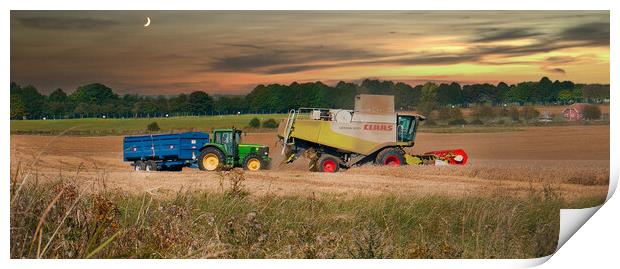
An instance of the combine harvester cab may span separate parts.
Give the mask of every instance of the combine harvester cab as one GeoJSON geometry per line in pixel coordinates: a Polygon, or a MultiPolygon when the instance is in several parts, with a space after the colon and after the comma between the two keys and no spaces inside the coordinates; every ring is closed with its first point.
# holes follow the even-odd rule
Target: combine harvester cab
{"type": "Polygon", "coordinates": [[[462,150],[449,150],[431,152],[421,155],[409,155],[404,150],[413,147],[418,126],[425,117],[416,113],[394,111],[394,97],[382,95],[362,95],[355,96],[355,110],[312,108],[302,108],[290,111],[288,117],[283,121],[278,130],[278,136],[283,143],[282,153],[285,157],[287,164],[302,156],[310,158],[310,171],[335,172],[341,169],[372,162],[379,165],[401,166],[407,164],[466,164],[468,155],[462,150]]]}

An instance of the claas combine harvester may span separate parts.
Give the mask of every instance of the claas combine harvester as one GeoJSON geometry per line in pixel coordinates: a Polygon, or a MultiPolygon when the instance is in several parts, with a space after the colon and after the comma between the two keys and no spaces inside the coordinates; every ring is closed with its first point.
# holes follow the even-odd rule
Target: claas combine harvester
{"type": "Polygon", "coordinates": [[[288,117],[279,125],[278,136],[283,143],[282,153],[285,157],[285,162],[290,163],[303,156],[311,160],[309,166],[310,171],[332,172],[367,163],[392,166],[429,164],[434,165],[448,164],[455,165],[462,165],[466,164],[468,157],[464,150],[459,149],[428,152],[421,155],[413,155],[406,153],[406,149],[413,147],[418,126],[425,117],[416,113],[394,111],[394,96],[360,94],[356,96],[354,110],[313,108],[301,108],[290,111],[288,117]]]}

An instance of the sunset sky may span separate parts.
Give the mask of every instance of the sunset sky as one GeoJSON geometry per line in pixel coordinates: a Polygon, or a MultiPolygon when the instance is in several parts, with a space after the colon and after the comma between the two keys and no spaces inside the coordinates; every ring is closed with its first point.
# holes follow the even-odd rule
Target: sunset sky
{"type": "Polygon", "coordinates": [[[539,80],[541,76],[584,83],[609,83],[609,12],[583,11],[498,11],[475,12],[451,11],[357,11],[344,12],[258,11],[11,11],[11,80],[23,85],[32,84],[45,94],[59,87],[70,93],[79,85],[97,82],[104,83],[119,93],[161,94],[168,95],[201,89],[209,93],[245,94],[258,84],[322,81],[331,85],[341,80],[357,82],[368,77],[406,82],[413,85],[428,81],[455,81],[463,83],[539,80]],[[144,27],[147,15],[152,21],[150,27],[144,27]]]}

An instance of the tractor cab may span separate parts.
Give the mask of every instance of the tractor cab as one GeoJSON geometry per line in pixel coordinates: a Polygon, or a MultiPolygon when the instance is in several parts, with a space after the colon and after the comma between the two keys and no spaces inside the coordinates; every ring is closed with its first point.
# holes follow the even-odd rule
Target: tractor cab
{"type": "Polygon", "coordinates": [[[213,139],[212,143],[219,144],[224,148],[227,155],[235,155],[236,149],[238,144],[240,144],[242,130],[238,130],[234,129],[215,129],[213,132],[213,139]]]}
{"type": "Polygon", "coordinates": [[[397,114],[397,142],[409,142],[414,141],[419,121],[426,119],[422,116],[417,114],[411,114],[408,113],[404,114],[397,114]]]}

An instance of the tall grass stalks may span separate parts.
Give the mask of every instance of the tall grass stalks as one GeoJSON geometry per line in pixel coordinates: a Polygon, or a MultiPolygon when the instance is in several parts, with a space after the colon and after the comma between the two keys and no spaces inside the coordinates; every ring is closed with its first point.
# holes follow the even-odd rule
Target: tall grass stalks
{"type": "MultiPolygon", "coordinates": [[[[521,198],[502,196],[460,198],[436,196],[389,195],[343,199],[331,195],[291,196],[262,196],[246,195],[241,181],[217,191],[180,191],[172,198],[157,197],[151,194],[135,195],[104,188],[86,188],[74,180],[59,177],[56,181],[32,181],[24,183],[20,194],[15,196],[17,184],[12,184],[11,225],[11,258],[531,258],[550,254],[555,250],[559,230],[559,209],[564,206],[592,203],[591,198],[569,203],[557,195],[553,185],[549,184],[542,190],[532,190],[527,197],[521,198]]],[[[18,178],[12,178],[13,182],[23,182],[18,178]]]]}

